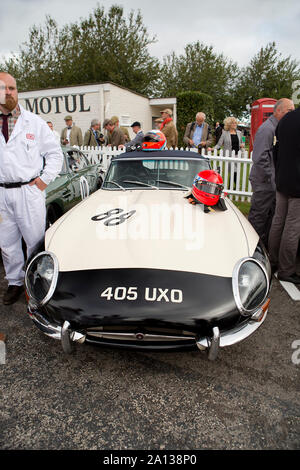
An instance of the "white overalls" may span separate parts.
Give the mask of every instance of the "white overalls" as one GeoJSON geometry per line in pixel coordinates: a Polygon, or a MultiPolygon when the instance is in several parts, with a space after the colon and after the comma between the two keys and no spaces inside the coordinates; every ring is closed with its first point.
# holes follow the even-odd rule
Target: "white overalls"
{"type": "MultiPolygon", "coordinates": [[[[55,178],[62,168],[63,157],[61,148],[47,124],[39,116],[27,111],[20,106],[21,113],[7,143],[0,131],[0,183],[27,182],[39,176],[47,185],[55,178]]],[[[44,236],[46,215],[45,200],[45,192],[39,190],[37,186],[25,184],[17,188],[5,188],[0,186],[0,244],[6,276],[9,285],[22,285],[24,278],[24,257],[22,247],[22,236],[27,246],[27,256],[32,253],[44,236]]]]}

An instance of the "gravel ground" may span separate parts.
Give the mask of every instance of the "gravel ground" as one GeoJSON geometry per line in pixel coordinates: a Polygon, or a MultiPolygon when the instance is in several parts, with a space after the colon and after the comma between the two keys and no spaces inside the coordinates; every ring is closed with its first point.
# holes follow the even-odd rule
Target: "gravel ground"
{"type": "MultiPolygon", "coordinates": [[[[76,345],[73,355],[64,354],[59,342],[46,337],[37,330],[26,313],[25,299],[21,299],[13,306],[0,306],[0,331],[6,335],[6,363],[0,366],[0,449],[5,450],[38,450],[71,449],[75,450],[140,449],[150,450],[239,449],[300,449],[300,364],[294,363],[300,361],[300,303],[291,300],[275,279],[271,291],[271,304],[266,321],[256,333],[243,342],[222,350],[215,362],[209,362],[203,352],[179,353],[147,353],[102,349],[86,345],[76,345]],[[298,350],[291,347],[298,340],[298,350]]],[[[0,264],[0,297],[7,285],[3,279],[3,269],[0,264]]]]}

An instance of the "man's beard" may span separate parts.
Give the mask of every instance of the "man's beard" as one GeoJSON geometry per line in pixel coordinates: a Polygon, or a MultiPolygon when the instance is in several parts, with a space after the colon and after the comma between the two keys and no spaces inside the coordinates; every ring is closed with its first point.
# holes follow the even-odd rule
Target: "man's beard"
{"type": "Polygon", "coordinates": [[[10,95],[11,96],[7,96],[6,99],[5,104],[1,105],[5,108],[10,111],[12,111],[17,105],[17,100],[13,97],[10,95]]]}

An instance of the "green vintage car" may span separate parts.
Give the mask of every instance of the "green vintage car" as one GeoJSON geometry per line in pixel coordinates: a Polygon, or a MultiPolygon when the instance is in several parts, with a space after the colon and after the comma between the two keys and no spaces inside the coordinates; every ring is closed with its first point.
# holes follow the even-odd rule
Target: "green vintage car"
{"type": "Polygon", "coordinates": [[[67,147],[63,146],[62,149],[64,157],[62,169],[58,177],[47,186],[46,191],[47,223],[47,228],[66,212],[89,195],[101,187],[102,181],[102,176],[100,164],[91,164],[85,154],[75,147],[67,147]]]}

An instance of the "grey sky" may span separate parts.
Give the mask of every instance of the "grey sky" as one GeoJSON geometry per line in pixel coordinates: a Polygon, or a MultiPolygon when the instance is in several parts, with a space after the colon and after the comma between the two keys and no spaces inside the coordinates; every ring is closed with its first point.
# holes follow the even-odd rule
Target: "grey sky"
{"type": "MultiPolygon", "coordinates": [[[[150,47],[150,53],[160,59],[164,56],[174,51],[178,54],[183,52],[185,45],[198,40],[214,47],[216,52],[222,53],[236,62],[241,66],[246,65],[254,54],[263,46],[272,41],[276,42],[277,48],[285,57],[290,55],[293,59],[300,60],[300,4],[299,0],[235,0],[216,0],[212,1],[178,0],[125,0],[105,1],[99,1],[99,5],[104,5],[106,12],[112,4],[123,5],[126,17],[132,8],[141,11],[144,23],[150,35],[155,35],[158,42],[150,47]]],[[[27,40],[29,28],[35,24],[43,24],[47,13],[54,18],[60,26],[87,16],[98,3],[94,0],[73,0],[69,1],[55,0],[0,0],[0,56],[7,55],[12,52],[17,52],[20,44],[27,40]]]]}

